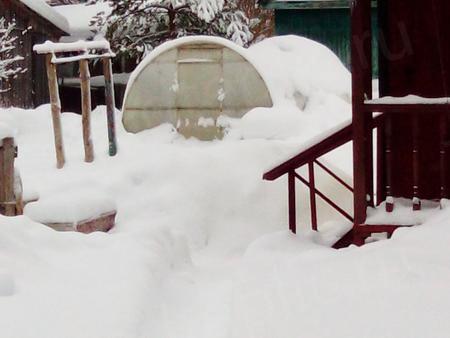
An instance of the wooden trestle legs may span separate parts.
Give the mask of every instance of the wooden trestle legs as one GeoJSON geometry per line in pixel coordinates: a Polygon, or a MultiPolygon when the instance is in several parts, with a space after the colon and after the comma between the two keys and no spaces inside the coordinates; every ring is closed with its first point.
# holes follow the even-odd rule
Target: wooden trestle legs
{"type": "Polygon", "coordinates": [[[102,40],[100,41],[79,41],[75,43],[57,43],[47,42],[33,47],[34,51],[39,54],[45,54],[52,113],[53,124],[57,164],[57,168],[62,168],[65,163],[62,129],[61,126],[61,106],[58,88],[57,69],[57,65],[68,63],[79,62],[81,90],[83,139],[85,155],[85,162],[94,162],[94,151],[91,136],[91,90],[90,81],[89,60],[93,60],[98,59],[102,60],[105,80],[105,97],[107,110],[109,152],[110,157],[116,155],[117,151],[117,142],[116,137],[114,111],[115,113],[114,85],[111,60],[115,55],[110,49],[110,44],[106,41],[102,40]]]}

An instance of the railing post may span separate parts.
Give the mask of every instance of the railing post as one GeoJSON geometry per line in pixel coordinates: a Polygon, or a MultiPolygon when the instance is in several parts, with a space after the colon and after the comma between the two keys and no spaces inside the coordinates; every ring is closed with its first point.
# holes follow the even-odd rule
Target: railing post
{"type": "Polygon", "coordinates": [[[315,182],[314,167],[314,162],[309,162],[308,165],[309,176],[309,180],[310,188],[309,186],[310,194],[310,201],[311,217],[311,221],[312,229],[317,232],[317,217],[316,196],[315,182]]]}
{"type": "Polygon", "coordinates": [[[295,235],[296,231],[296,201],[295,180],[295,172],[291,170],[288,174],[288,204],[289,224],[289,228],[295,235]]]}

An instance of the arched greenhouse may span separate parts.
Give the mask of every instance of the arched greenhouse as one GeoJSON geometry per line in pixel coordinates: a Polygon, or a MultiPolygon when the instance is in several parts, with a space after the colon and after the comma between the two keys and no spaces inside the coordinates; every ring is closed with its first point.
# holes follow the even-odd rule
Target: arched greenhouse
{"type": "Polygon", "coordinates": [[[130,79],[124,101],[123,112],[123,122],[127,131],[136,133],[166,123],[172,123],[182,135],[188,137],[193,136],[203,140],[209,140],[223,137],[222,127],[216,123],[220,115],[239,118],[255,107],[269,107],[273,105],[271,96],[265,82],[258,71],[245,55],[246,50],[224,39],[215,37],[188,37],[175,40],[162,45],[145,58],[132,75],[130,79]]]}

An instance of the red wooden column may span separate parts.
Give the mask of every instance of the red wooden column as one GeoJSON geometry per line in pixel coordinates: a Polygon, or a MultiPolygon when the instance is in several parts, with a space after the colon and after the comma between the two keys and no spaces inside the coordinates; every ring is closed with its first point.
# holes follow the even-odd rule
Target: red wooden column
{"type": "Polygon", "coordinates": [[[413,152],[412,156],[413,160],[413,210],[416,211],[420,210],[421,208],[419,185],[420,170],[419,169],[420,162],[419,145],[419,117],[417,113],[415,113],[412,118],[413,128],[412,126],[413,139],[412,144],[413,142],[413,152]]]}
{"type": "Polygon", "coordinates": [[[371,27],[371,0],[353,0],[351,8],[351,60],[352,82],[353,132],[354,190],[354,221],[356,225],[364,223],[366,219],[367,195],[372,190],[367,187],[372,187],[371,176],[373,181],[373,175],[367,174],[368,170],[373,171],[373,167],[368,167],[372,162],[372,153],[369,149],[368,139],[372,137],[371,129],[369,127],[371,121],[364,111],[364,103],[365,97],[371,97],[371,80],[372,75],[371,70],[372,65],[371,58],[371,40],[372,36],[371,27]]]}
{"type": "Polygon", "coordinates": [[[440,191],[440,195],[441,199],[445,199],[448,195],[447,176],[447,150],[448,142],[447,144],[448,134],[448,118],[446,113],[441,113],[440,116],[440,180],[441,184],[440,191]]]}

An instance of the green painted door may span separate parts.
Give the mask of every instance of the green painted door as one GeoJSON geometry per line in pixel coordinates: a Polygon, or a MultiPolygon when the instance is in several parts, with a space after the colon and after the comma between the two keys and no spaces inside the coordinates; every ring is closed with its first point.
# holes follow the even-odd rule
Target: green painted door
{"type": "MultiPolygon", "coordinates": [[[[276,35],[282,35],[293,34],[306,37],[324,44],[334,52],[349,69],[350,63],[350,10],[345,8],[340,8],[336,9],[279,9],[275,10],[275,15],[276,35]]],[[[376,15],[376,11],[374,8],[372,18],[372,23],[374,31],[373,47],[373,65],[374,77],[377,77],[378,71],[378,52],[376,36],[377,36],[376,15]]]]}

